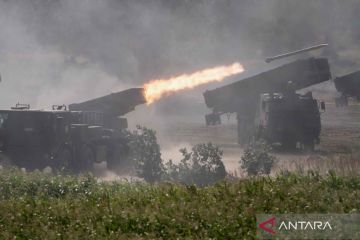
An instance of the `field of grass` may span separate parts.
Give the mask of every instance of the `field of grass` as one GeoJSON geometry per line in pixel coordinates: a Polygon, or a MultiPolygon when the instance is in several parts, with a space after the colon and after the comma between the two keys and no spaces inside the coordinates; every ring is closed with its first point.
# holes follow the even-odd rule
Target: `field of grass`
{"type": "Polygon", "coordinates": [[[255,213],[360,213],[360,176],[340,177],[333,174],[322,176],[311,174],[304,176],[293,174],[273,178],[263,177],[219,183],[210,187],[200,188],[169,183],[151,185],[143,183],[115,182],[99,182],[91,176],[74,177],[45,175],[41,173],[22,173],[16,170],[0,170],[0,239],[36,239],[136,239],[149,238],[155,239],[198,238],[227,239],[254,239],[256,234],[255,213]]]}

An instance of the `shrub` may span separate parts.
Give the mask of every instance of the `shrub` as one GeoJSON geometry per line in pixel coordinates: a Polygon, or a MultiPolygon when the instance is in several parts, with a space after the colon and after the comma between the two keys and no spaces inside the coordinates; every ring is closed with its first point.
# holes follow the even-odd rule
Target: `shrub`
{"type": "Polygon", "coordinates": [[[129,137],[130,139],[129,143],[130,149],[130,159],[134,162],[136,172],[138,176],[144,178],[145,181],[152,183],[161,180],[164,173],[164,168],[161,157],[160,148],[159,144],[158,144],[155,131],[141,126],[137,126],[137,129],[131,133],[129,137]]]}
{"type": "Polygon", "coordinates": [[[245,150],[243,156],[241,157],[240,164],[242,169],[246,171],[248,175],[269,174],[270,174],[272,168],[276,160],[276,157],[270,154],[271,148],[263,141],[256,141],[258,142],[253,142],[249,144],[249,145],[245,150]]]}
{"type": "Polygon", "coordinates": [[[216,146],[211,143],[205,144],[198,144],[193,147],[190,153],[186,148],[180,149],[181,154],[182,152],[183,158],[178,165],[174,164],[171,160],[166,164],[167,173],[167,177],[169,180],[181,182],[187,184],[195,184],[199,186],[203,186],[208,185],[215,183],[220,180],[224,179],[226,175],[225,167],[222,161],[221,162],[223,152],[216,146]]]}
{"type": "MultiPolygon", "coordinates": [[[[274,214],[288,213],[309,214],[322,213],[359,214],[360,204],[360,175],[340,177],[331,173],[324,175],[302,175],[291,173],[286,176],[277,176],[273,178],[263,177],[221,183],[205,188],[175,184],[160,184],[154,185],[142,183],[117,182],[99,182],[90,175],[76,176],[45,175],[41,173],[24,173],[16,169],[0,171],[0,239],[192,239],[258,239],[255,213],[274,214]]],[[[339,235],[333,238],[342,239],[339,235]]]]}
{"type": "Polygon", "coordinates": [[[159,144],[158,144],[155,131],[138,125],[136,130],[128,134],[130,150],[130,159],[134,165],[137,175],[146,181],[151,183],[166,180],[180,182],[187,184],[194,184],[201,186],[212,184],[225,178],[226,174],[225,167],[221,160],[222,158],[222,151],[211,143],[205,144],[198,144],[193,147],[191,152],[188,152],[187,148],[179,149],[183,156],[179,164],[174,164],[171,160],[167,162],[165,166],[162,162],[160,148],[159,144]]]}

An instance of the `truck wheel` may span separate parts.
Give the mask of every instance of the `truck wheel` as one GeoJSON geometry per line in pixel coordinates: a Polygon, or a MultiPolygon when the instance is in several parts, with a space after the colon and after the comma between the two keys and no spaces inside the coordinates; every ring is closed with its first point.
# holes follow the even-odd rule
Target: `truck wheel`
{"type": "Polygon", "coordinates": [[[127,170],[125,169],[131,164],[128,162],[129,150],[128,146],[127,146],[120,144],[119,144],[113,149],[111,155],[107,160],[107,168],[112,171],[118,174],[124,173],[122,172],[127,170]]]}
{"type": "Polygon", "coordinates": [[[288,140],[288,141],[282,143],[282,150],[287,151],[291,151],[291,152],[296,150],[296,148],[297,142],[292,140],[288,140]]]}
{"type": "Polygon", "coordinates": [[[305,143],[304,144],[304,150],[307,152],[313,152],[315,149],[315,142],[313,141],[309,141],[305,143]]]}
{"type": "Polygon", "coordinates": [[[335,98],[335,105],[336,107],[340,107],[341,106],[340,99],[339,98],[335,98]]]}
{"type": "Polygon", "coordinates": [[[73,161],[73,156],[71,150],[67,148],[62,148],[64,149],[61,149],[55,158],[54,167],[56,171],[63,171],[67,172],[71,170],[72,165],[73,161]]]}
{"type": "Polygon", "coordinates": [[[112,159],[108,159],[107,162],[107,169],[112,171],[116,173],[119,173],[121,171],[121,167],[122,163],[121,158],[118,154],[115,154],[115,155],[110,158],[112,159]]]}
{"type": "Polygon", "coordinates": [[[81,151],[80,167],[79,171],[82,172],[89,172],[93,171],[94,167],[94,165],[93,165],[96,159],[95,158],[95,154],[92,148],[88,146],[84,146],[81,151]]]}

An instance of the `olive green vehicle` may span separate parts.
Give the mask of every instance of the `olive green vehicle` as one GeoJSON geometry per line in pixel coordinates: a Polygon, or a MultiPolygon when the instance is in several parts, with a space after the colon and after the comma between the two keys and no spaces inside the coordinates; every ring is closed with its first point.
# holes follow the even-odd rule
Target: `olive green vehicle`
{"type": "Polygon", "coordinates": [[[145,102],[141,88],[134,88],[81,103],[69,105],[69,109],[65,106],[53,106],[52,110],[46,111],[30,109],[30,105],[18,104],[10,110],[0,110],[0,153],[10,158],[12,163],[20,167],[24,167],[28,169],[41,169],[48,166],[58,170],[65,170],[71,172],[91,171],[94,163],[106,161],[108,168],[113,168],[120,164],[122,160],[126,158],[128,153],[127,141],[123,131],[127,126],[127,119],[119,117],[133,110],[135,106],[145,102]]]}
{"type": "Polygon", "coordinates": [[[261,94],[255,120],[256,139],[263,139],[272,144],[286,150],[293,150],[297,148],[311,151],[314,150],[315,144],[321,142],[319,138],[321,130],[321,120],[320,115],[321,111],[325,111],[325,104],[314,99],[311,92],[303,95],[297,94],[292,91],[282,93],[261,94]]]}
{"type": "Polygon", "coordinates": [[[358,100],[356,101],[360,101],[360,71],[356,71],[351,73],[334,79],[334,83],[337,90],[341,95],[335,99],[335,103],[337,107],[348,106],[348,98],[352,98],[358,100]]]}
{"type": "Polygon", "coordinates": [[[319,143],[319,136],[321,128],[320,115],[317,102],[311,95],[297,95],[296,91],[331,79],[330,67],[326,58],[309,58],[291,62],[259,74],[243,79],[213,90],[206,91],[203,95],[207,106],[212,109],[212,113],[205,116],[206,124],[211,125],[221,124],[221,114],[236,113],[238,128],[238,140],[239,144],[246,144],[251,141],[260,136],[264,138],[271,144],[279,144],[286,147],[293,148],[299,144],[313,149],[313,144],[319,143]],[[289,83],[291,83],[291,89],[289,89],[289,83]]]}

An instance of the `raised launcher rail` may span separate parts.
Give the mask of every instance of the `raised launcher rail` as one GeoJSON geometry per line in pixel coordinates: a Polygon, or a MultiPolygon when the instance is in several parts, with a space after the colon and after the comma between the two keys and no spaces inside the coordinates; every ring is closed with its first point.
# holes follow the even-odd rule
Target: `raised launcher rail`
{"type": "Polygon", "coordinates": [[[359,102],[360,100],[360,71],[357,71],[343,76],[342,77],[338,77],[334,79],[335,86],[337,90],[337,91],[341,93],[341,97],[336,99],[336,105],[339,106],[347,105],[348,101],[347,98],[350,97],[356,98],[359,102]]]}
{"type": "Polygon", "coordinates": [[[259,99],[260,94],[265,93],[279,93],[287,91],[290,80],[292,83],[292,89],[297,90],[311,86],[331,79],[330,67],[326,58],[310,58],[295,61],[276,68],[242,80],[233,83],[216,89],[204,92],[204,97],[207,107],[211,108],[213,113],[206,116],[206,121],[207,125],[212,125],[220,123],[220,115],[226,113],[237,113],[239,136],[239,144],[247,140],[241,140],[241,136],[248,136],[253,131],[254,125],[255,114],[259,99]],[[239,129],[247,129],[248,133],[241,133],[239,129]]]}
{"type": "Polygon", "coordinates": [[[112,94],[69,106],[69,111],[62,105],[53,105],[53,110],[43,111],[29,109],[28,105],[17,105],[17,109],[7,110],[0,110],[0,151],[10,158],[15,165],[29,169],[42,169],[47,166],[57,171],[63,170],[76,173],[93,170],[93,164],[105,161],[109,169],[113,170],[120,169],[129,153],[128,145],[129,141],[125,136],[122,130],[127,127],[127,119],[117,117],[134,110],[135,106],[145,103],[142,88],[135,88],[112,94]]]}
{"type": "MultiPolygon", "coordinates": [[[[134,110],[136,106],[142,104],[147,103],[143,95],[143,88],[133,88],[122,91],[114,93],[101,97],[90,100],[80,103],[69,104],[69,111],[79,111],[98,112],[104,114],[104,124],[108,127],[113,127],[114,118],[116,122],[117,117],[122,116],[134,110]]],[[[122,119],[125,121],[127,119],[122,119]]],[[[127,123],[124,124],[127,125],[127,123]]]]}
{"type": "Polygon", "coordinates": [[[90,100],[80,103],[69,104],[69,111],[97,111],[113,116],[122,116],[129,112],[133,111],[135,108],[135,106],[146,103],[143,94],[143,88],[132,88],[120,92],[114,93],[101,97],[90,100]]]}

